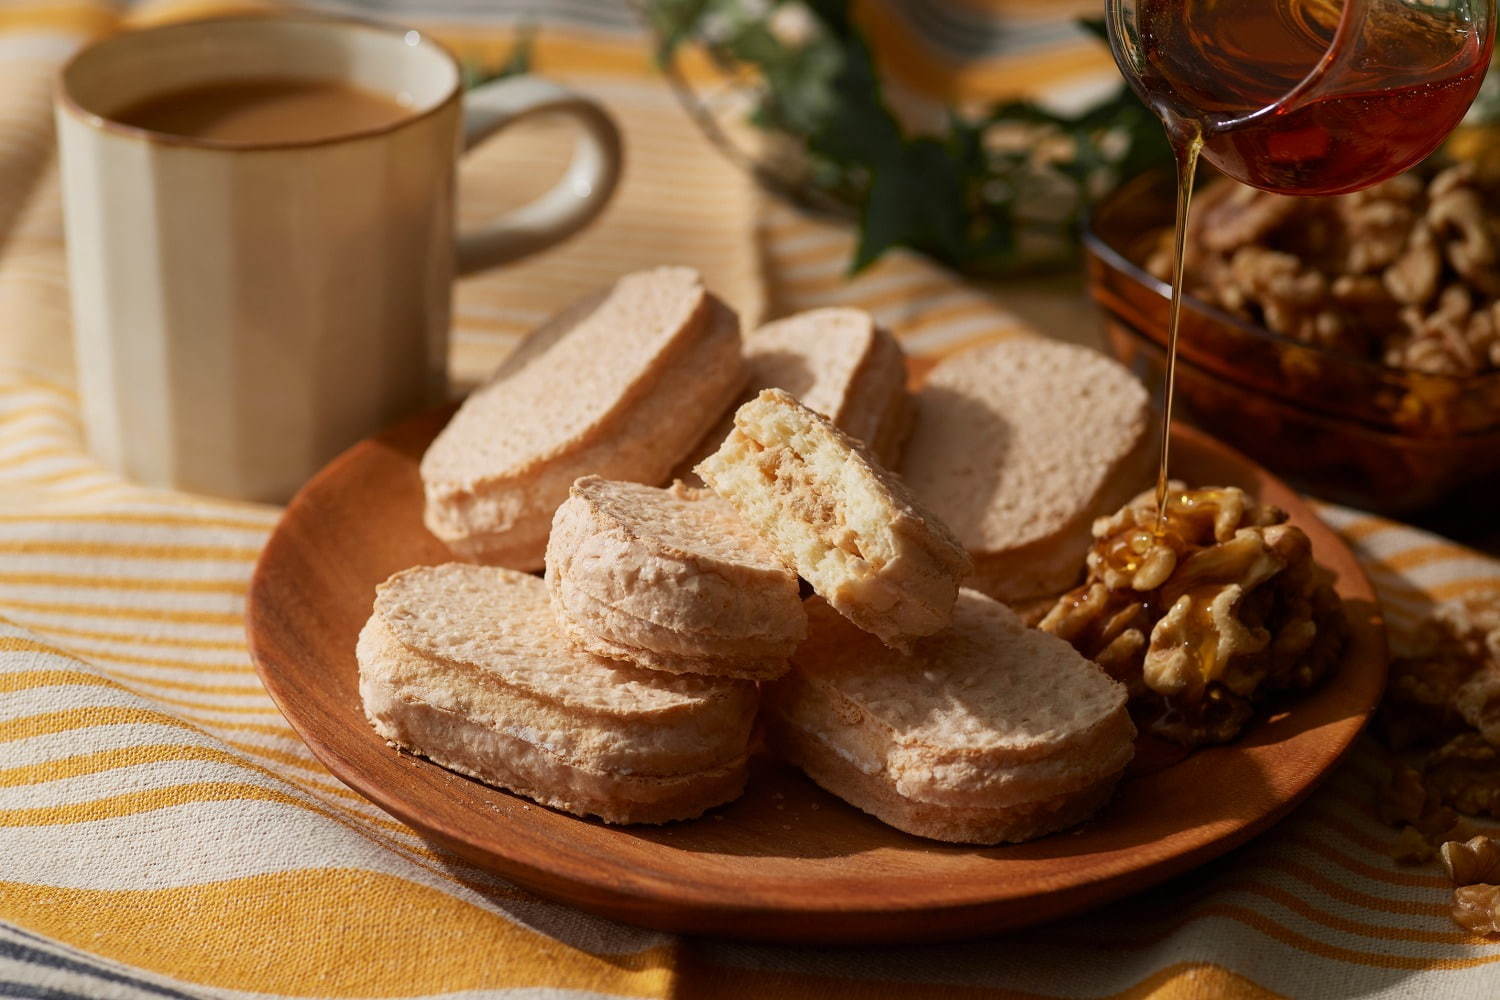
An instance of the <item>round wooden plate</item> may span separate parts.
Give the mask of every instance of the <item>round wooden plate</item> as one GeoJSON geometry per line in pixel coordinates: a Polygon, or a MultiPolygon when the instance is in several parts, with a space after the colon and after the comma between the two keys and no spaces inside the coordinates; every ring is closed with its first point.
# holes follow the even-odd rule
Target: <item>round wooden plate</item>
{"type": "Polygon", "coordinates": [[[743,798],[696,821],[657,827],[617,828],[555,812],[387,747],[366,722],[357,696],[354,648],[377,584],[402,567],[447,561],[446,549],[423,529],[419,457],[452,411],[425,414],[350,449],[310,482],[288,508],[259,561],[248,600],[248,637],[261,679],[288,721],[333,774],[432,841],[543,895],[601,915],[664,930],[793,943],[907,941],[970,937],[1047,920],[1132,893],[1229,851],[1284,816],[1346,752],[1382,693],[1387,655],[1373,590],[1350,552],[1289,488],[1249,461],[1187,427],[1175,431],[1174,471],[1192,484],[1237,484],[1284,509],[1310,536],[1318,560],[1336,572],[1353,624],[1350,652],[1338,672],[1307,697],[1254,727],[1237,743],[1188,755],[1145,741],[1133,771],[1101,816],[1075,831],[1016,846],[981,848],[945,845],[905,835],[845,805],[777,761],[759,760],[743,798]]]}

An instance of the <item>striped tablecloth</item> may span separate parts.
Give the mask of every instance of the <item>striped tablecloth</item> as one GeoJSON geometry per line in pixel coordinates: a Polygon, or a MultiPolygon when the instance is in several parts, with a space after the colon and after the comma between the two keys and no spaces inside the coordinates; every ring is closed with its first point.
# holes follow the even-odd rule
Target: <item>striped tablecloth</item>
{"type": "MultiPolygon", "coordinates": [[[[1376,756],[1365,747],[1295,816],[1245,850],[1175,883],[1086,917],[996,940],[940,947],[808,951],[678,939],[607,923],[543,901],[438,852],[331,778],[295,738],[255,681],[240,628],[248,575],[277,511],[138,488],[100,471],[84,453],[71,381],[64,270],[48,110],[50,74],[81,41],[120,24],[192,15],[205,4],[171,2],[120,12],[90,0],[29,0],[0,7],[0,997],[421,996],[831,997],[1035,997],[1500,997],[1500,943],[1469,938],[1448,921],[1446,883],[1435,868],[1402,868],[1386,856],[1392,834],[1371,815],[1376,756]]],[[[537,50],[539,68],[600,96],[623,122],[631,156],[622,193],[603,221],[563,249],[459,288],[453,367],[460,381],[478,377],[551,309],[620,272],[663,261],[695,263],[748,320],[831,302],[869,307],[923,359],[1025,329],[1001,304],[915,258],[895,256],[851,283],[843,278],[850,234],[762,199],[703,143],[656,80],[625,10],[605,0],[550,3],[537,50]]],[[[1098,5],[1054,0],[905,0],[865,9],[872,33],[905,85],[954,96],[1022,89],[1081,93],[1109,76],[1107,57],[1068,27],[1066,16],[1098,5]]],[[[1373,573],[1398,633],[1434,600],[1500,584],[1496,564],[1426,534],[1347,510],[1323,508],[1373,573]]],[[[542,183],[565,138],[544,128],[495,142],[463,169],[464,214],[478,218],[542,183]]],[[[541,6],[496,0],[445,0],[447,8],[388,12],[430,26],[470,56],[499,55],[510,43],[501,16],[539,14],[541,6]]]]}

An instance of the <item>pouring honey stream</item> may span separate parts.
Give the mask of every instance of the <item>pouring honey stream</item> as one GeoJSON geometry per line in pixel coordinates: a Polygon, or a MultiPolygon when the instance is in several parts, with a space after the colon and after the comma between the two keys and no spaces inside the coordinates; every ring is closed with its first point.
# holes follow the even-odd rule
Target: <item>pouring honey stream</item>
{"type": "Polygon", "coordinates": [[[1288,195],[1334,195],[1369,187],[1412,167],[1433,153],[1462,119],[1483,81],[1492,53],[1495,0],[1107,0],[1106,19],[1112,50],[1124,76],[1163,122],[1176,157],[1177,192],[1154,542],[1170,544],[1170,430],[1174,409],[1188,226],[1200,156],[1231,178],[1260,189],[1288,195]]]}

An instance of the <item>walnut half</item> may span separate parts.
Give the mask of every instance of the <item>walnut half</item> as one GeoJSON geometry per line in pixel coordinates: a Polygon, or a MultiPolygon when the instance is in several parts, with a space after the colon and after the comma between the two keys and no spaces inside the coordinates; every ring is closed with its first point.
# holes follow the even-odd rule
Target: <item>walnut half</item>
{"type": "Polygon", "coordinates": [[[1500,882],[1500,841],[1481,835],[1466,841],[1448,841],[1441,846],[1440,853],[1443,864],[1455,886],[1500,882]]]}
{"type": "Polygon", "coordinates": [[[1500,934],[1500,887],[1492,884],[1476,884],[1460,887],[1454,891],[1452,917],[1456,923],[1475,934],[1489,936],[1500,934]]]}

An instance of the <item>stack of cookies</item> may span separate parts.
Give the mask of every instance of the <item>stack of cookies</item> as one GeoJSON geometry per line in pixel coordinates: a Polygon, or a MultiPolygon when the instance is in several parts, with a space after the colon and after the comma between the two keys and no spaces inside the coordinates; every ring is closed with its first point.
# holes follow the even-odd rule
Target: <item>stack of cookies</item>
{"type": "Polygon", "coordinates": [[[373,614],[359,638],[360,690],[366,713],[379,735],[441,765],[562,810],[615,823],[657,823],[691,817],[739,795],[744,786],[748,747],[758,698],[754,685],[744,681],[674,676],[639,669],[577,649],[555,628],[545,584],[534,576],[502,568],[452,563],[403,571],[379,586],[373,614]]]}
{"type": "Polygon", "coordinates": [[[627,277],[542,329],[456,416],[422,461],[429,525],[461,556],[501,565],[450,564],[403,571],[382,585],[358,646],[362,695],[370,722],[390,743],[553,807],[615,823],[654,823],[692,817],[741,793],[758,709],[776,749],[829,791],[900,829],[941,840],[988,843],[1031,838],[1076,823],[1103,804],[1131,755],[1133,735],[1122,689],[1062,641],[1027,628],[1002,604],[962,586],[974,564],[955,533],[849,429],[873,436],[883,456],[894,462],[911,415],[894,342],[858,312],[829,309],[772,325],[741,355],[734,317],[684,268],[627,277]],[[705,489],[662,482],[692,454],[705,489]],[[766,379],[788,381],[811,406],[766,379]]]}

